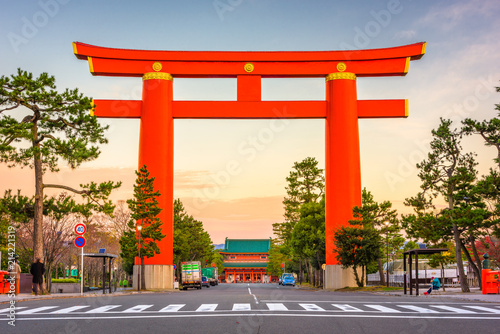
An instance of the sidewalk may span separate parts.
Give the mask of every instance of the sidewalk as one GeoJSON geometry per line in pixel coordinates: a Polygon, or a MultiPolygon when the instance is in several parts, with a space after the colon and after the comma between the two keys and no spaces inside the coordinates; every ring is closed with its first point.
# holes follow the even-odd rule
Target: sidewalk
{"type": "MultiPolygon", "coordinates": [[[[44,295],[35,296],[34,294],[22,293],[18,294],[15,298],[16,302],[32,300],[54,299],[58,299],[88,297],[101,297],[105,296],[108,297],[128,295],[137,294],[148,294],[155,293],[161,291],[143,291],[139,292],[130,288],[119,288],[111,294],[107,293],[103,294],[102,290],[85,292],[82,296],[81,293],[56,293],[44,295]]],[[[0,304],[10,303],[11,299],[8,294],[0,294],[0,304]]],[[[164,290],[163,292],[173,292],[179,290],[164,290]]]]}
{"type": "Polygon", "coordinates": [[[428,289],[419,289],[420,296],[415,296],[415,290],[413,290],[413,295],[409,295],[409,290],[407,290],[407,294],[405,296],[403,290],[383,292],[374,292],[377,294],[386,295],[390,295],[402,297],[411,297],[418,298],[422,300],[436,299],[445,298],[450,298],[466,300],[471,301],[479,301],[483,302],[500,303],[500,294],[482,294],[482,291],[477,288],[470,288],[471,292],[467,293],[463,293],[460,288],[453,288],[447,287],[445,292],[441,290],[437,293],[433,292],[429,295],[424,295],[424,292],[428,289]]]}

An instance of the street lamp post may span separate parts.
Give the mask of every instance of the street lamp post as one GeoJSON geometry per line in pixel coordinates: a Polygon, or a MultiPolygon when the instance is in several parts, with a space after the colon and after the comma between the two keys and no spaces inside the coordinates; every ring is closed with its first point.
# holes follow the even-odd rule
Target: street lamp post
{"type": "Polygon", "coordinates": [[[138,269],[138,291],[142,290],[141,289],[141,273],[142,267],[141,248],[141,235],[142,225],[139,225],[138,224],[137,229],[139,233],[139,247],[138,251],[139,259],[140,263],[138,269]]]}
{"type": "Polygon", "coordinates": [[[386,286],[389,287],[389,248],[388,235],[389,229],[388,231],[389,223],[388,221],[385,222],[386,230],[386,286]]]}

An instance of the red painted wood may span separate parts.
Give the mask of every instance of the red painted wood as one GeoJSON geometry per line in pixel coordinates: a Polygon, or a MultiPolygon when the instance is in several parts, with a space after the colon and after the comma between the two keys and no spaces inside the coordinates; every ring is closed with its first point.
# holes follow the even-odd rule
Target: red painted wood
{"type": "Polygon", "coordinates": [[[238,61],[242,62],[255,61],[287,62],[300,61],[310,62],[311,61],[337,61],[382,59],[412,57],[412,60],[420,59],[425,52],[425,42],[421,42],[413,44],[395,47],[363,50],[325,51],[169,51],[139,50],[112,48],[96,46],[79,42],[74,42],[73,49],[76,56],[80,59],[87,59],[87,57],[142,60],[165,61],[211,61],[215,62],[226,61],[238,61]]]}

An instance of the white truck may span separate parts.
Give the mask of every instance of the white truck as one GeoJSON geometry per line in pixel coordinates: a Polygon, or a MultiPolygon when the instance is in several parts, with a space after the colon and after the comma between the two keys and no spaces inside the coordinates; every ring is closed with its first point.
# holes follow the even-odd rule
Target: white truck
{"type": "Polygon", "coordinates": [[[181,279],[182,289],[185,290],[190,287],[200,289],[202,288],[202,282],[201,265],[200,261],[190,261],[188,262],[181,262],[181,279]]]}

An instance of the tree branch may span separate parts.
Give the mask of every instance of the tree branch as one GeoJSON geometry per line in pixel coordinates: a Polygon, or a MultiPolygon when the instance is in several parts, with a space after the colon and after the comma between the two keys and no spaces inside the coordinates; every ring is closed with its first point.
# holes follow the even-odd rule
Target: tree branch
{"type": "Polygon", "coordinates": [[[43,184],[43,188],[55,188],[67,190],[77,194],[90,194],[90,191],[88,190],[79,190],[72,188],[68,186],[53,184],[43,184]]]}

